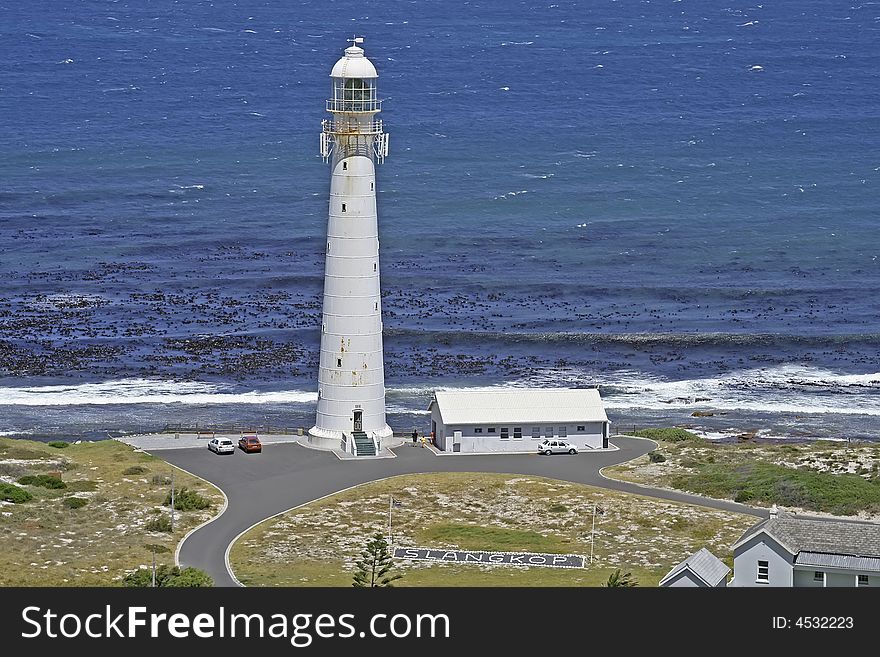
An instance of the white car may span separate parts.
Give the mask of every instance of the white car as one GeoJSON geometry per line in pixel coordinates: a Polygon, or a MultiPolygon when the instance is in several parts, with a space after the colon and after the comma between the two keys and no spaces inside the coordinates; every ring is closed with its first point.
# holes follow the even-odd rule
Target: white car
{"type": "Polygon", "coordinates": [[[574,454],[578,453],[578,449],[574,444],[558,439],[547,439],[538,444],[537,449],[538,453],[549,455],[555,453],[563,453],[574,454]]]}
{"type": "Polygon", "coordinates": [[[207,445],[209,450],[219,454],[233,454],[235,451],[235,447],[231,439],[225,438],[214,438],[209,441],[207,445]]]}

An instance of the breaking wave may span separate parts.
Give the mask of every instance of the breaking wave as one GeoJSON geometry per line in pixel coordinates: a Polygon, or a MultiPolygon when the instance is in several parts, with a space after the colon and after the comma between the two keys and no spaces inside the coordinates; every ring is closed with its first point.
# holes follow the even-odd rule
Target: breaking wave
{"type": "Polygon", "coordinates": [[[189,405],[228,404],[306,403],[316,401],[316,393],[302,390],[234,392],[225,386],[210,383],[185,381],[180,382],[144,379],[124,379],[97,383],[87,383],[72,385],[56,385],[0,388],[0,405],[21,406],[61,406],[151,404],[185,404],[189,405]]]}

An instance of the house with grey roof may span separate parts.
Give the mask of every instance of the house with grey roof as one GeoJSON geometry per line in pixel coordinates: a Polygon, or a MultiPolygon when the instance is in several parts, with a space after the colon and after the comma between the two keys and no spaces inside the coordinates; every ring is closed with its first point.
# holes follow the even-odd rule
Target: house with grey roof
{"type": "Polygon", "coordinates": [[[702,548],[674,567],[658,584],[662,587],[727,587],[727,576],[732,570],[706,548],[702,548]]]}
{"type": "Polygon", "coordinates": [[[776,512],[774,508],[769,518],[751,527],[734,545],[734,577],[728,586],[736,587],[880,587],[880,524],[850,521],[810,518],[776,512]]]}

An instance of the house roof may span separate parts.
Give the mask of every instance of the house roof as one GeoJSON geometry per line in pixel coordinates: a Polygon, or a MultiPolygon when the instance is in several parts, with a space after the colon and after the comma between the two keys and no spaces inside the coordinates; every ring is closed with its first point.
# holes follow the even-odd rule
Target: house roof
{"type": "Polygon", "coordinates": [[[799,517],[780,512],[776,517],[772,517],[757,524],[746,531],[734,546],[734,551],[762,531],[769,535],[793,555],[803,552],[831,555],[847,555],[853,557],[868,557],[880,559],[880,524],[838,520],[829,520],[799,517]]]}
{"type": "Polygon", "coordinates": [[[674,567],[660,582],[661,586],[686,569],[690,571],[710,587],[717,586],[731,572],[730,568],[706,548],[702,548],[674,567]]]}
{"type": "Polygon", "coordinates": [[[597,389],[529,388],[508,388],[495,390],[436,390],[429,411],[436,403],[445,424],[485,424],[501,422],[518,423],[569,423],[607,421],[607,416],[597,389]]]}
{"type": "Polygon", "coordinates": [[[795,565],[831,568],[838,568],[852,570],[880,572],[880,558],[876,557],[859,557],[846,555],[830,554],[810,552],[800,552],[795,559],[795,565]]]}

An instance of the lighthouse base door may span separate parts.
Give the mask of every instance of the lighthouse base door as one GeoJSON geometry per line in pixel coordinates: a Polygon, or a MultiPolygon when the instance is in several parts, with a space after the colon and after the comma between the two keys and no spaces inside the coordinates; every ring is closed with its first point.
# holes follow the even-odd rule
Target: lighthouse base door
{"type": "Polygon", "coordinates": [[[356,409],[353,413],[353,431],[357,432],[362,431],[362,411],[356,409]]]}

